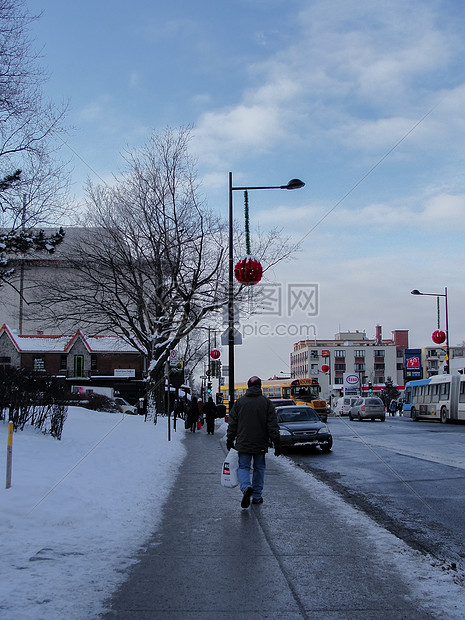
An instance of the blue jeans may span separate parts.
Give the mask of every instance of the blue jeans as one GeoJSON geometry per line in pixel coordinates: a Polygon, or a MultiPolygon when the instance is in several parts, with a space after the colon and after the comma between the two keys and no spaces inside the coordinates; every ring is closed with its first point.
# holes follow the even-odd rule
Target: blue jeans
{"type": "Polygon", "coordinates": [[[258,499],[261,497],[264,485],[265,469],[266,469],[265,458],[265,453],[253,454],[238,452],[239,460],[238,477],[241,491],[244,492],[250,485],[253,489],[253,499],[258,499]],[[251,480],[251,476],[252,458],[253,460],[253,464],[252,483],[251,480]]]}

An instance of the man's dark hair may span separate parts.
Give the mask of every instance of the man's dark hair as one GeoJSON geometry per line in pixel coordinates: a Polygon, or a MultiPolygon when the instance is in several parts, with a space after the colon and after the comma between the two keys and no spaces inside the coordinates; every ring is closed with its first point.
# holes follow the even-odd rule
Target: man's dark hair
{"type": "Polygon", "coordinates": [[[257,387],[261,388],[261,379],[257,376],[252,376],[248,381],[248,387],[257,387]]]}

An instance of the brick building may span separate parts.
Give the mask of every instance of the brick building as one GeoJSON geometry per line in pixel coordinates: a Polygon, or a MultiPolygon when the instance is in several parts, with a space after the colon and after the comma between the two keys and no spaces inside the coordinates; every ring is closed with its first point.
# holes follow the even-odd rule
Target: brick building
{"type": "Polygon", "coordinates": [[[381,326],[377,325],[376,330],[376,335],[374,339],[368,339],[365,332],[341,332],[335,335],[334,339],[322,340],[307,340],[296,342],[290,356],[291,378],[318,378],[322,391],[322,396],[328,399],[342,394],[343,378],[345,373],[354,373],[358,375],[362,386],[367,386],[368,382],[372,383],[375,391],[383,388],[386,378],[390,377],[394,383],[402,389],[404,382],[404,352],[408,347],[408,330],[393,330],[391,339],[383,339],[381,326]],[[321,372],[324,365],[330,366],[328,372],[321,372]]]}
{"type": "Polygon", "coordinates": [[[145,356],[133,346],[118,336],[86,336],[79,330],[72,335],[46,335],[42,334],[28,335],[19,335],[5,324],[0,329],[0,366],[10,366],[43,372],[62,378],[71,386],[85,382],[89,385],[107,385],[115,388],[121,395],[134,400],[142,389],[146,368],[145,356]]]}

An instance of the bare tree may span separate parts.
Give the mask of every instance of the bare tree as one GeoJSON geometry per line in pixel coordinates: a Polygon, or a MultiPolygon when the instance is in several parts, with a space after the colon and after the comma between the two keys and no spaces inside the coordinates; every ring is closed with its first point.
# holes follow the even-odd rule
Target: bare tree
{"type": "Polygon", "coordinates": [[[23,255],[29,251],[47,250],[51,253],[63,237],[63,231],[47,236],[40,227],[58,224],[66,213],[68,178],[64,164],[57,159],[55,138],[62,130],[61,123],[65,109],[59,110],[44,100],[41,89],[45,77],[40,67],[38,54],[34,50],[28,38],[28,27],[36,17],[29,14],[23,1],[0,0],[0,230],[0,285],[6,281],[22,296],[21,286],[11,281],[13,271],[7,261],[10,257],[18,253],[23,255]]]}
{"type": "Polygon", "coordinates": [[[29,153],[23,153],[22,169],[17,177],[2,191],[0,186],[0,200],[1,204],[0,219],[0,228],[12,231],[19,230],[31,230],[40,227],[54,227],[58,223],[68,219],[70,210],[68,193],[69,187],[69,174],[65,164],[53,158],[51,153],[43,153],[39,158],[29,153]]]}
{"type": "Polygon", "coordinates": [[[47,152],[54,133],[60,130],[60,124],[64,111],[58,112],[53,105],[44,101],[41,88],[45,78],[38,61],[38,54],[34,50],[28,38],[28,27],[37,17],[29,14],[23,0],[0,0],[0,176],[4,178],[22,169],[21,156],[25,152],[40,157],[47,152]]]}
{"type": "MultiPolygon", "coordinates": [[[[67,253],[71,271],[65,283],[55,280],[40,289],[42,316],[46,310],[56,323],[66,321],[95,333],[112,331],[123,336],[147,356],[151,375],[161,386],[164,364],[169,356],[169,351],[196,328],[202,325],[226,301],[227,263],[227,226],[211,212],[199,197],[199,189],[192,161],[188,153],[189,129],[182,128],[153,135],[142,149],[127,152],[125,156],[126,168],[111,187],[89,185],[88,190],[88,209],[85,228],[79,241],[67,253]]],[[[265,238],[262,245],[274,262],[271,249],[278,255],[278,238],[274,235],[265,238]]]]}

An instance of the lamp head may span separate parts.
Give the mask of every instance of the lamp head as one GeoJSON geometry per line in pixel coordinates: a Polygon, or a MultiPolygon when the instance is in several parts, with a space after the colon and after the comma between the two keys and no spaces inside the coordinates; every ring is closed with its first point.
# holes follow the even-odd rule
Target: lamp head
{"type": "Polygon", "coordinates": [[[305,186],[305,183],[299,179],[291,179],[288,183],[287,185],[281,187],[281,189],[291,189],[289,190],[295,189],[299,189],[305,186]]]}
{"type": "Polygon", "coordinates": [[[411,294],[414,295],[420,295],[424,294],[422,293],[417,289],[415,289],[411,291],[411,294]]]}

